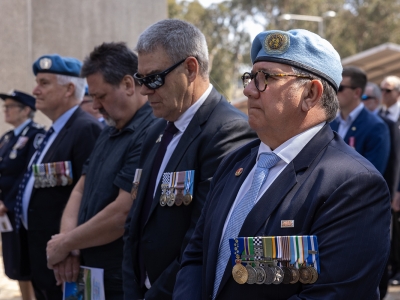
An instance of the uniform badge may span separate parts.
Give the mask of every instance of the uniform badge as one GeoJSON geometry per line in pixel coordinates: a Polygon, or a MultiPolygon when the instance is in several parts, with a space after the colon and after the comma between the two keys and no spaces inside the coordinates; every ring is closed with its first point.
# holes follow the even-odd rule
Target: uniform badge
{"type": "Polygon", "coordinates": [[[351,129],[352,131],[356,131],[356,127],[354,125],[351,129]]]}
{"type": "Polygon", "coordinates": [[[294,220],[281,220],[281,228],[293,228],[294,226],[294,220]]]}
{"type": "Polygon", "coordinates": [[[285,53],[288,49],[290,44],[290,39],[287,33],[283,32],[274,32],[269,34],[265,37],[264,44],[264,48],[267,53],[272,54],[281,54],[285,53]]]}
{"type": "Polygon", "coordinates": [[[35,149],[38,149],[40,145],[43,141],[45,136],[44,134],[37,134],[35,137],[34,142],[33,140],[33,145],[35,149]]]}
{"type": "Polygon", "coordinates": [[[42,69],[46,70],[51,68],[52,64],[52,63],[51,59],[47,58],[42,58],[39,62],[39,64],[41,68],[42,69]]]}
{"type": "Polygon", "coordinates": [[[164,135],[160,134],[156,141],[156,143],[157,143],[161,142],[162,136],[164,135]]]}
{"type": "Polygon", "coordinates": [[[235,175],[236,176],[238,177],[239,176],[243,173],[243,168],[240,168],[236,170],[235,175]]]}

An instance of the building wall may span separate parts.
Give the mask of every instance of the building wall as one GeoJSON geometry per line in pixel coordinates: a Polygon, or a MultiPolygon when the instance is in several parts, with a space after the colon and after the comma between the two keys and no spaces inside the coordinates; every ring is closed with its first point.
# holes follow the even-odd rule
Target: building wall
{"type": "MultiPolygon", "coordinates": [[[[32,63],[40,56],[46,54],[57,53],[63,56],[71,56],[83,60],[95,47],[103,42],[115,42],[124,41],[133,49],[141,32],[150,25],[162,19],[167,18],[167,0],[154,0],[148,1],[138,0],[11,0],[0,0],[0,9],[2,13],[0,20],[0,94],[15,89],[30,93],[34,87],[35,78],[32,72],[32,63]]],[[[49,127],[51,121],[38,111],[35,118],[36,121],[49,127]]],[[[4,121],[4,114],[0,112],[0,135],[10,128],[4,121]]]]}

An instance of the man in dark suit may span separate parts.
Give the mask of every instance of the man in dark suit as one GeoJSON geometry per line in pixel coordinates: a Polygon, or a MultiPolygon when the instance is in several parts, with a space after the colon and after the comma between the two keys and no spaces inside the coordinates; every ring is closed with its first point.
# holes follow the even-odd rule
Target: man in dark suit
{"type": "MultiPolygon", "coordinates": [[[[369,81],[366,86],[365,91],[362,97],[363,103],[367,109],[376,114],[385,122],[388,127],[390,134],[390,152],[386,169],[383,175],[389,188],[392,200],[396,193],[399,184],[400,166],[400,138],[399,121],[395,122],[388,118],[383,114],[378,114],[383,111],[381,106],[382,100],[382,94],[379,86],[369,81]]],[[[386,268],[379,286],[380,292],[380,299],[382,299],[386,296],[389,278],[389,269],[386,268]]],[[[393,224],[393,228],[395,228],[397,220],[392,217],[393,224]]],[[[391,256],[395,255],[392,251],[391,256]]]]}
{"type": "Polygon", "coordinates": [[[367,110],[361,100],[367,81],[367,76],[362,70],[356,67],[349,66],[345,67],[342,74],[343,78],[338,91],[338,96],[340,112],[335,120],[331,122],[331,128],[339,134],[344,140],[348,144],[368,160],[383,174],[386,168],[389,156],[390,148],[390,135],[387,126],[382,119],[367,110]]]}
{"type": "Polygon", "coordinates": [[[52,120],[52,126],[44,138],[41,146],[33,157],[26,173],[26,178],[21,185],[19,190],[22,200],[21,222],[28,232],[28,240],[31,272],[36,299],[62,299],[62,293],[61,288],[56,286],[56,282],[52,271],[47,268],[46,253],[46,245],[51,236],[58,233],[62,213],[72,190],[81,175],[83,165],[91,152],[101,129],[99,122],[78,107],[83,96],[85,80],[79,77],[81,62],[74,58],[62,57],[56,54],[41,56],[33,65],[33,71],[36,77],[37,85],[32,92],[36,97],[36,108],[52,120]]]}
{"type": "Polygon", "coordinates": [[[104,269],[104,276],[105,298],[108,300],[123,299],[122,278],[123,237],[125,221],[133,202],[130,194],[135,173],[138,166],[142,143],[146,132],[155,119],[150,106],[147,102],[147,97],[139,94],[140,86],[135,81],[133,76],[137,71],[138,60],[136,55],[123,43],[104,43],[94,49],[86,59],[82,68],[82,75],[86,77],[89,85],[94,107],[99,110],[111,126],[103,130],[97,141],[93,151],[84,167],[82,175],[72,193],[62,217],[60,234],[52,237],[48,244],[47,251],[49,267],[54,268],[55,276],[61,281],[67,281],[76,280],[77,276],[63,272],[71,267],[76,270],[75,274],[78,275],[79,263],[77,256],[80,250],[81,264],[85,266],[104,269]]]}
{"type": "Polygon", "coordinates": [[[225,155],[235,148],[255,138],[255,133],[249,128],[246,116],[230,104],[210,84],[208,74],[208,51],[204,35],[194,25],[178,20],[163,20],[147,28],[139,38],[137,47],[139,60],[138,69],[135,79],[142,85],[141,94],[146,95],[156,117],[162,118],[150,128],[143,145],[138,173],[142,172],[141,178],[135,179],[133,195],[137,194],[126,225],[123,270],[123,275],[125,299],[171,299],[176,274],[179,270],[181,255],[193,232],[196,223],[200,215],[214,172],[225,155]]]}
{"type": "MultiPolygon", "coordinates": [[[[336,92],[341,81],[342,66],[339,55],[329,42],[306,30],[298,29],[287,31],[266,31],[259,34],[253,42],[251,52],[253,67],[251,72],[243,75],[244,93],[249,99],[249,125],[256,131],[260,139],[250,143],[226,157],[213,178],[207,200],[193,236],[184,253],[174,292],[174,299],[333,299],[378,299],[377,287],[388,255],[390,214],[389,209],[389,193],[383,178],[369,162],[343,142],[327,123],[335,117],[338,106],[336,92]],[[320,272],[314,283],[306,284],[310,278],[303,284],[294,280],[291,272],[286,276],[293,284],[278,284],[284,276],[275,272],[274,284],[240,284],[234,281],[232,274],[232,261],[228,242],[230,238],[268,236],[298,236],[315,235],[318,241],[318,251],[304,251],[304,259],[310,268],[317,268],[320,272]],[[319,269],[314,258],[309,263],[310,253],[319,254],[319,269]]],[[[237,264],[241,265],[241,259],[252,260],[251,256],[242,257],[240,250],[234,249],[237,264]]],[[[303,254],[299,251],[299,257],[294,256],[293,263],[303,263],[303,254]]],[[[237,280],[243,283],[240,279],[244,272],[235,273],[237,280]]],[[[276,256],[262,255],[267,261],[276,256]]],[[[287,259],[278,253],[277,260],[287,259]]]]}

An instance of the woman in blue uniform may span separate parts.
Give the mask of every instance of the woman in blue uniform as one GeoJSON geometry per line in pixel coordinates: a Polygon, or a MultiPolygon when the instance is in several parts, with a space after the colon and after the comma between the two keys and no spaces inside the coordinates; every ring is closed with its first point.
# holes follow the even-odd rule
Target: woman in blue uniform
{"type": "MultiPolygon", "coordinates": [[[[7,94],[0,94],[0,98],[4,101],[3,107],[5,115],[5,121],[15,128],[3,135],[0,140],[0,216],[7,215],[13,227],[14,223],[14,208],[19,185],[26,170],[30,160],[44,136],[45,132],[43,127],[33,122],[35,107],[35,98],[27,94],[17,91],[7,94]]],[[[28,257],[27,251],[26,230],[22,225],[18,233],[14,231],[8,232],[2,232],[2,246],[5,274],[11,279],[18,280],[20,285],[21,293],[24,300],[32,300],[34,295],[29,281],[30,277],[30,272],[27,261],[28,257]]]]}

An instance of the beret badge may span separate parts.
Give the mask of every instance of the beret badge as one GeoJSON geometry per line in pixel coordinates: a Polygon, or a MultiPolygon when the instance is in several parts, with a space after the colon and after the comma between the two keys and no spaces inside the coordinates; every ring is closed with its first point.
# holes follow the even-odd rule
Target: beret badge
{"type": "Polygon", "coordinates": [[[51,59],[47,58],[42,58],[39,63],[41,69],[42,69],[46,70],[51,68],[52,63],[51,59]]]}
{"type": "Polygon", "coordinates": [[[274,32],[269,34],[265,37],[264,44],[264,48],[267,53],[272,54],[281,54],[285,53],[288,50],[290,43],[289,35],[283,32],[278,33],[274,32]]]}

